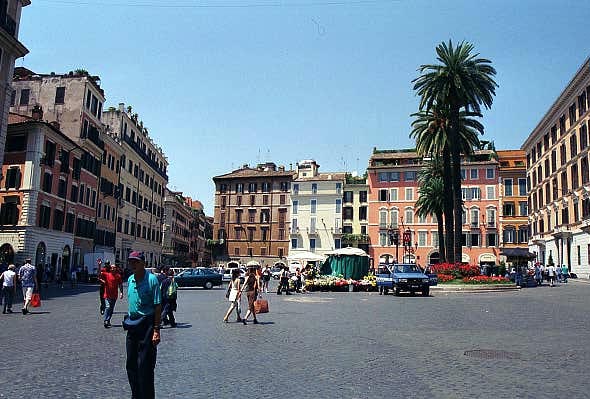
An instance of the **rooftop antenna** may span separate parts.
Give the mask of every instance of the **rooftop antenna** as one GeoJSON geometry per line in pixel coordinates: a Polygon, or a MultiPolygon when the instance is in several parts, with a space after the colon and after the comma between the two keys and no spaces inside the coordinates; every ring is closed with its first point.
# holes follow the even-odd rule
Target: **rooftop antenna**
{"type": "Polygon", "coordinates": [[[258,149],[257,164],[259,164],[261,163],[261,150],[260,148],[258,149]]]}

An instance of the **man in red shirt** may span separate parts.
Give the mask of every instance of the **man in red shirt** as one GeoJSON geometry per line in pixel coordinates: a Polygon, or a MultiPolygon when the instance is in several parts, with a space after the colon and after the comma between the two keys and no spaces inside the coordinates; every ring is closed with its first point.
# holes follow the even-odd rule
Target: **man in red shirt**
{"type": "Polygon", "coordinates": [[[108,263],[105,266],[103,271],[100,276],[100,280],[104,287],[104,291],[103,298],[105,299],[104,328],[110,328],[111,324],[110,322],[118,296],[118,291],[120,292],[119,297],[123,299],[123,291],[122,280],[120,275],[115,268],[111,267],[108,263]]]}

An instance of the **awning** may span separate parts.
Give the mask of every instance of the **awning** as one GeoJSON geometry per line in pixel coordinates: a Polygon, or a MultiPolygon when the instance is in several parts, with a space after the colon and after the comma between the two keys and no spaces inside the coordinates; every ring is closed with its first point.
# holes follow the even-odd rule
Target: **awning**
{"type": "Polygon", "coordinates": [[[501,255],[508,257],[523,258],[532,259],[536,258],[536,255],[530,252],[529,252],[528,248],[504,248],[500,254],[501,255]]]}
{"type": "Polygon", "coordinates": [[[328,255],[345,256],[361,256],[368,257],[368,254],[364,251],[362,249],[350,247],[346,247],[348,248],[343,248],[329,252],[325,253],[328,255]]]}
{"type": "Polygon", "coordinates": [[[286,257],[290,261],[321,261],[325,260],[325,256],[324,256],[314,253],[306,251],[302,251],[298,252],[295,252],[286,257]]]}

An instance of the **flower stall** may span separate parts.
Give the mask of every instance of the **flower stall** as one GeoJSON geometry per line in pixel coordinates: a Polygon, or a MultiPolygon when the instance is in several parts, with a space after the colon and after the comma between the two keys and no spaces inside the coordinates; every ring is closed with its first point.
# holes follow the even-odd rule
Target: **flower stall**
{"type": "Polygon", "coordinates": [[[325,254],[329,256],[322,266],[321,269],[322,274],[335,276],[340,274],[345,279],[359,280],[368,274],[369,266],[369,255],[361,249],[348,247],[330,252],[325,254]]]}

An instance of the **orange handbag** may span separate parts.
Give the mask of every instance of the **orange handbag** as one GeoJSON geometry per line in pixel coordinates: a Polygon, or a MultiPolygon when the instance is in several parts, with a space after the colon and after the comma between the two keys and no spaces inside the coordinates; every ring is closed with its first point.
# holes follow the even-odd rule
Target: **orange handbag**
{"type": "Polygon", "coordinates": [[[264,299],[259,299],[254,302],[254,306],[255,312],[256,314],[263,313],[268,313],[269,311],[268,301],[264,299]]]}

